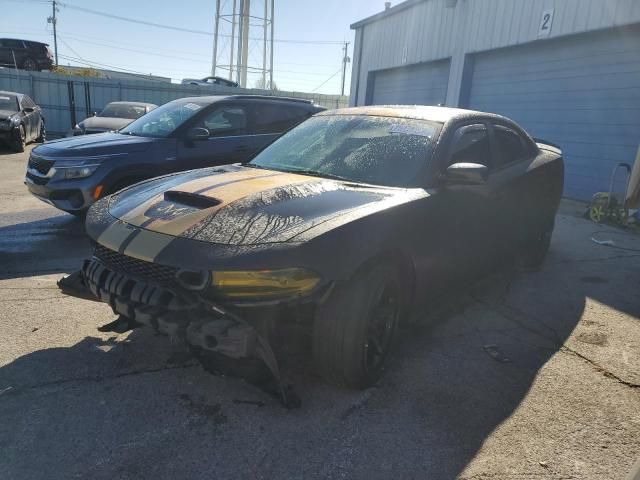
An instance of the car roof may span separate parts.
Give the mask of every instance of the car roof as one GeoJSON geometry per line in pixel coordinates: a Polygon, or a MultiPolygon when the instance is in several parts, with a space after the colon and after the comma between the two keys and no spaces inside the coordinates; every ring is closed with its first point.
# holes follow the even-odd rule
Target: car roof
{"type": "Polygon", "coordinates": [[[0,91],[0,95],[11,96],[18,97],[16,98],[20,98],[25,95],[20,93],[14,92],[4,91],[0,91]]]}
{"type": "Polygon", "coordinates": [[[191,102],[204,102],[209,104],[221,101],[230,100],[260,100],[288,102],[296,103],[312,107],[317,107],[312,100],[291,97],[260,95],[214,95],[210,96],[206,96],[186,97],[174,100],[172,102],[182,102],[186,103],[191,102]]]}
{"type": "Polygon", "coordinates": [[[32,40],[28,40],[15,38],[2,37],[0,40],[7,40],[18,41],[22,41],[29,44],[36,44],[40,45],[49,46],[49,44],[32,40]]]}
{"type": "Polygon", "coordinates": [[[148,106],[152,106],[157,107],[157,105],[152,103],[145,102],[125,101],[115,101],[113,102],[109,102],[108,105],[113,105],[111,104],[120,105],[143,106],[145,107],[148,106]]]}
{"type": "Polygon", "coordinates": [[[461,118],[472,116],[481,116],[485,117],[491,115],[484,112],[455,108],[435,106],[405,105],[383,105],[379,106],[372,106],[354,107],[325,111],[316,115],[352,115],[377,116],[434,121],[444,123],[461,118]]]}

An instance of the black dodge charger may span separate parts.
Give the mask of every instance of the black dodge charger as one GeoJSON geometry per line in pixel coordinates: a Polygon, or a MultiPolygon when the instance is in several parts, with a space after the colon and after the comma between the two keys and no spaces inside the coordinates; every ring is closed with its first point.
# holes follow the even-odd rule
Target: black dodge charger
{"type": "Polygon", "coordinates": [[[247,163],[189,171],[142,182],[99,201],[89,211],[85,227],[96,245],[93,257],[85,261],[81,271],[61,281],[61,288],[71,294],[109,303],[119,316],[118,328],[125,330],[143,324],[185,341],[206,361],[223,358],[263,364],[279,379],[278,357],[290,329],[309,332],[317,371],[333,383],[359,388],[369,386],[379,378],[399,320],[413,308],[489,270],[498,261],[517,256],[533,267],[541,264],[548,249],[563,185],[563,161],[559,148],[536,142],[512,120],[487,113],[437,107],[364,107],[319,113],[284,135],[247,163]]]}

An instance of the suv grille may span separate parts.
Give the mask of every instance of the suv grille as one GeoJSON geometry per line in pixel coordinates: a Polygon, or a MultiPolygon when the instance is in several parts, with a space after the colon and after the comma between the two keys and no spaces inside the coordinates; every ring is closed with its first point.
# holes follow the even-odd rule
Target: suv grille
{"type": "Polygon", "coordinates": [[[106,266],[119,273],[125,273],[153,283],[158,283],[164,285],[175,284],[175,276],[178,270],[177,268],[161,265],[127,256],[106,248],[99,244],[97,244],[94,251],[94,257],[100,260],[106,266]]]}
{"type": "Polygon", "coordinates": [[[31,155],[28,163],[29,168],[35,169],[37,171],[42,175],[46,175],[55,162],[52,160],[47,160],[43,158],[31,155]]]}

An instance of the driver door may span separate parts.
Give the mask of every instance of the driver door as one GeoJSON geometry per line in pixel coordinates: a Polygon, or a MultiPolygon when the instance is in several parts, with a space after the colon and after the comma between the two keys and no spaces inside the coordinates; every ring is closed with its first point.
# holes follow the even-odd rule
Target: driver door
{"type": "Polygon", "coordinates": [[[248,117],[245,105],[220,105],[201,117],[187,128],[183,137],[178,143],[178,161],[182,169],[193,169],[239,162],[245,160],[247,152],[246,139],[248,132],[248,117]],[[194,140],[188,139],[188,131],[194,128],[206,129],[209,133],[208,138],[194,140]]]}
{"type": "Polygon", "coordinates": [[[39,120],[39,115],[36,109],[36,105],[30,98],[25,95],[22,99],[20,103],[20,107],[25,119],[26,130],[25,133],[27,142],[34,140],[38,136],[39,120]],[[27,111],[24,109],[29,109],[32,111],[27,111]]]}
{"type": "Polygon", "coordinates": [[[487,268],[492,263],[496,250],[496,217],[500,213],[495,211],[490,180],[482,184],[451,183],[446,180],[446,169],[453,164],[462,163],[474,163],[484,165],[491,169],[491,155],[489,131],[484,123],[474,123],[459,126],[455,131],[447,151],[445,162],[441,167],[443,182],[438,191],[440,223],[444,226],[443,232],[451,238],[441,240],[446,243],[451,259],[446,276],[452,281],[458,282],[472,279],[487,268]]]}

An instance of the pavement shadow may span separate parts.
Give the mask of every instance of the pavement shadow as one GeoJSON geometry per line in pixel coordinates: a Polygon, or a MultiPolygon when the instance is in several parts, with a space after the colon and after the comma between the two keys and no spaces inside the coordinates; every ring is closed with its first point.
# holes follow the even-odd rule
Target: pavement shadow
{"type": "Polygon", "coordinates": [[[64,214],[51,217],[49,208],[26,211],[21,211],[19,220],[23,223],[14,223],[13,218],[14,214],[0,214],[0,230],[0,279],[19,278],[46,273],[59,273],[77,270],[80,266],[82,259],[90,255],[91,249],[89,238],[85,234],[83,221],[69,214],[64,214]],[[30,216],[37,219],[25,222],[30,216]],[[46,214],[47,218],[40,218],[46,214]]]}
{"type": "Polygon", "coordinates": [[[452,479],[460,475],[494,430],[512,415],[529,391],[541,368],[557,353],[578,323],[590,297],[619,310],[640,317],[639,301],[619,292],[626,281],[639,282],[640,272],[632,267],[602,272],[601,264],[589,261],[570,263],[562,254],[552,251],[542,272],[520,272],[510,267],[459,291],[430,308],[430,313],[417,315],[421,321],[405,326],[381,384],[364,392],[345,391],[328,386],[309,373],[309,358],[300,358],[291,374],[303,404],[300,410],[285,412],[276,400],[244,384],[207,375],[188,358],[173,355],[168,341],[143,329],[133,331],[124,341],[115,335],[107,339],[88,337],[71,347],[44,349],[25,355],[0,368],[0,415],[5,428],[0,430],[0,448],[5,451],[0,466],[9,478],[212,478],[427,478],[452,479]],[[25,409],[33,416],[24,419],[25,409]]]}

